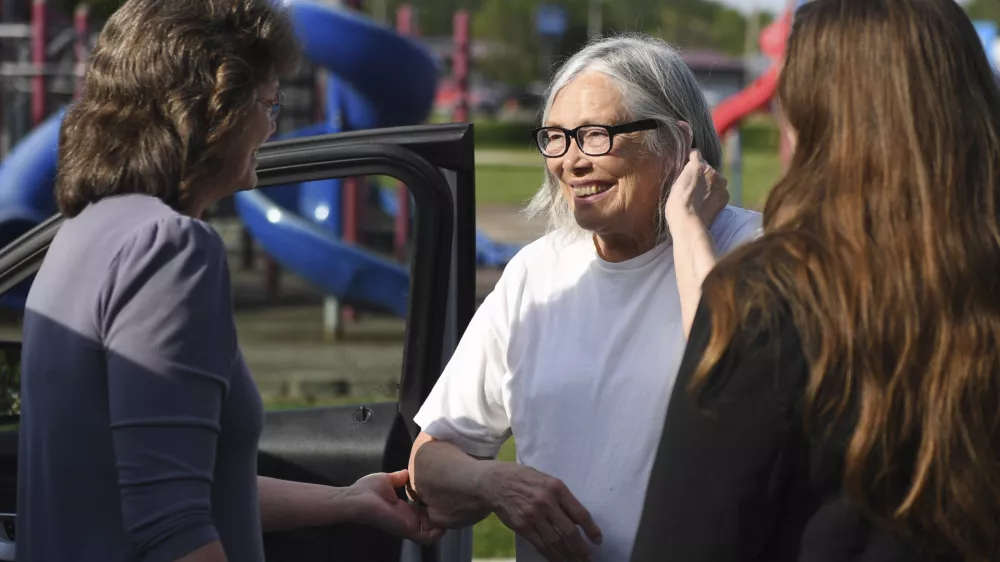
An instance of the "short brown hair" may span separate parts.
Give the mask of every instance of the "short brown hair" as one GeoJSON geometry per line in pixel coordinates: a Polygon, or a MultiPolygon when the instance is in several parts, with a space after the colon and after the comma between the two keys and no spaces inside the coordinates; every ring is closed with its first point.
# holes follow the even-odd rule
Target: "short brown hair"
{"type": "Polygon", "coordinates": [[[68,110],[60,131],[56,197],[60,212],[73,217],[90,204],[108,196],[141,192],[157,197],[181,212],[191,203],[190,187],[210,181],[222,166],[227,143],[243,124],[246,111],[255,104],[256,89],[269,80],[289,75],[298,65],[299,51],[290,19],[272,0],[128,0],[109,18],[90,57],[80,99],[68,110]]]}

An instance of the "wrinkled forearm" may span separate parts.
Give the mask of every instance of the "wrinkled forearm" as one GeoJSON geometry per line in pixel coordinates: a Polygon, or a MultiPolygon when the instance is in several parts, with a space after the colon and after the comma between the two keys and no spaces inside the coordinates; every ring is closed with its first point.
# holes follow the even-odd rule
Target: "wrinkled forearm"
{"type": "Polygon", "coordinates": [[[414,490],[428,507],[436,524],[452,528],[468,526],[479,522],[492,512],[488,489],[489,468],[498,461],[478,459],[470,456],[453,444],[442,441],[428,441],[420,446],[413,458],[411,468],[411,477],[414,490]]]}
{"type": "Polygon", "coordinates": [[[674,259],[685,337],[689,335],[690,330],[701,296],[702,283],[717,261],[716,248],[709,232],[702,221],[695,215],[676,218],[669,223],[673,244],[674,259]]]}

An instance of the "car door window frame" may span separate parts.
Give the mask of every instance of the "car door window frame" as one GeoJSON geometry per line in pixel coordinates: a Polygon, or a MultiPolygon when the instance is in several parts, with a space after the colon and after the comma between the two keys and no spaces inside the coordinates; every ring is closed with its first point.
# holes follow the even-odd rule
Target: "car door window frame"
{"type": "MultiPolygon", "coordinates": [[[[397,405],[413,437],[419,429],[412,420],[431,390],[472,317],[475,307],[475,208],[473,126],[469,122],[369,130],[271,142],[261,148],[258,158],[258,188],[313,180],[368,175],[386,175],[401,181],[412,193],[417,211],[414,223],[414,247],[403,362],[397,405]]],[[[0,250],[0,295],[36,274],[49,247],[65,218],[58,213],[0,250]]],[[[471,528],[449,532],[436,546],[411,550],[404,560],[420,559],[424,562],[466,562],[471,560],[471,528]]]]}

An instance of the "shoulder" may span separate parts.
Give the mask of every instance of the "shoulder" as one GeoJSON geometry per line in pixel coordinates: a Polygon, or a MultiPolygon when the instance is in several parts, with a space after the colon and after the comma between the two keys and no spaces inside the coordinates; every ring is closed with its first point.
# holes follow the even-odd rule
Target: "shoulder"
{"type": "Polygon", "coordinates": [[[593,254],[590,238],[571,229],[562,229],[549,233],[521,248],[504,268],[500,278],[476,314],[498,317],[496,322],[507,326],[518,318],[518,311],[535,302],[547,302],[573,281],[573,272],[587,265],[593,254]]]}
{"type": "Polygon", "coordinates": [[[564,228],[550,232],[528,244],[518,251],[505,268],[505,276],[508,272],[515,277],[525,277],[529,272],[548,271],[557,270],[563,266],[588,260],[592,258],[591,253],[587,251],[592,247],[592,241],[587,232],[578,229],[564,228]]]}
{"type": "Polygon", "coordinates": [[[122,288],[149,282],[153,277],[167,283],[169,279],[191,291],[202,285],[206,290],[214,290],[219,284],[228,284],[228,267],[224,242],[216,231],[205,222],[175,213],[148,218],[135,224],[119,238],[118,246],[112,258],[107,289],[122,288]]]}
{"type": "Polygon", "coordinates": [[[200,220],[178,214],[154,217],[137,224],[121,239],[121,245],[118,252],[119,258],[134,255],[156,256],[162,258],[179,257],[225,257],[225,247],[221,238],[211,226],[200,220]]]}
{"type": "Polygon", "coordinates": [[[528,295],[528,299],[546,299],[554,292],[559,292],[574,279],[574,272],[589,266],[596,256],[590,234],[579,229],[565,228],[548,233],[523,247],[511,260],[504,269],[498,288],[507,291],[509,303],[519,302],[524,294],[528,295]]]}
{"type": "Polygon", "coordinates": [[[697,396],[699,401],[735,398],[752,395],[761,389],[769,389],[769,398],[786,406],[792,404],[808,378],[808,366],[799,331],[787,303],[776,291],[758,286],[740,288],[737,292],[752,293],[760,299],[730,307],[727,314],[726,304],[703,300],[692,324],[684,368],[692,373],[698,370],[699,363],[708,357],[714,357],[713,366],[706,374],[697,396]],[[718,342],[727,342],[720,347],[718,342]]]}
{"type": "Polygon", "coordinates": [[[760,212],[727,205],[719,214],[710,229],[711,235],[719,247],[720,251],[725,252],[743,243],[754,239],[760,235],[762,228],[762,216],[760,212]]]}

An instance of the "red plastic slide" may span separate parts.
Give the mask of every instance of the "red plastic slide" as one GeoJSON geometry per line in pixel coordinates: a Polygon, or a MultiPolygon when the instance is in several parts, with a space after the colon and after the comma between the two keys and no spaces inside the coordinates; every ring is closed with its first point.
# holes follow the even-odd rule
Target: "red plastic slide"
{"type": "Polygon", "coordinates": [[[712,114],[714,125],[720,137],[724,135],[744,118],[755,112],[766,109],[776,92],[779,73],[779,68],[773,65],[768,71],[739,93],[724,100],[715,107],[712,114]]]}
{"type": "Polygon", "coordinates": [[[725,135],[743,119],[755,112],[766,109],[776,93],[781,60],[784,54],[786,40],[791,26],[793,1],[788,10],[777,20],[766,27],[760,34],[760,43],[762,50],[773,62],[772,66],[761,76],[742,91],[722,101],[713,111],[713,121],[720,137],[725,135]]]}

